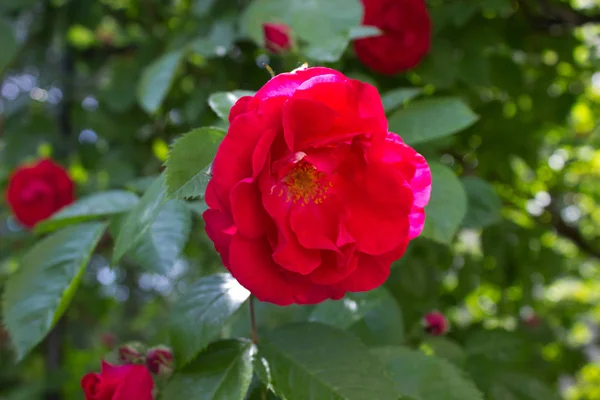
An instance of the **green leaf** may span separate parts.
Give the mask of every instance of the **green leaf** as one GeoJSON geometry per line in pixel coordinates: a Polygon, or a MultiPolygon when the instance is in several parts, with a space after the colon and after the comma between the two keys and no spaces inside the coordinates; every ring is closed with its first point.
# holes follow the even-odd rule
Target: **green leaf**
{"type": "Polygon", "coordinates": [[[192,212],[194,214],[200,218],[202,218],[202,214],[209,208],[204,200],[200,200],[198,201],[194,201],[188,202],[186,203],[188,207],[192,212]]]}
{"type": "Polygon", "coordinates": [[[93,251],[106,229],[106,223],[93,222],[70,227],[52,234],[34,245],[21,260],[19,270],[6,281],[3,303],[4,321],[15,346],[20,361],[28,352],[42,340],[66,310],[75,292],[85,268],[93,251]]]}
{"type": "Polygon", "coordinates": [[[349,39],[353,40],[358,39],[378,36],[382,35],[382,31],[378,27],[374,26],[360,25],[362,26],[357,26],[350,28],[349,33],[349,39]]]}
{"type": "Polygon", "coordinates": [[[282,397],[288,400],[325,399],[356,400],[396,400],[398,397],[394,389],[394,383],[388,376],[383,366],[358,339],[349,334],[329,326],[317,323],[296,323],[280,327],[261,337],[258,346],[259,352],[255,367],[264,366],[266,374],[259,374],[282,397]]]}
{"type": "Polygon", "coordinates": [[[478,357],[483,357],[493,361],[495,363],[511,363],[521,356],[525,347],[525,342],[515,334],[501,330],[482,331],[476,332],[469,337],[465,344],[465,350],[469,358],[478,357]]]}
{"type": "Polygon", "coordinates": [[[159,175],[153,175],[149,176],[145,176],[136,178],[129,181],[124,185],[127,189],[137,193],[143,193],[147,191],[155,180],[157,179],[159,175]]]}
{"type": "Polygon", "coordinates": [[[439,358],[443,358],[460,367],[464,366],[466,359],[466,354],[462,347],[457,343],[445,337],[428,336],[424,341],[425,344],[432,349],[435,356],[439,358]]]}
{"type": "Polygon", "coordinates": [[[342,329],[346,329],[366,316],[368,312],[374,309],[383,302],[384,297],[389,294],[385,288],[381,287],[378,289],[366,292],[356,293],[348,293],[343,299],[335,301],[329,300],[321,303],[315,307],[309,317],[309,321],[324,323],[342,329]]]}
{"type": "Polygon", "coordinates": [[[428,356],[421,352],[402,347],[385,347],[372,350],[386,365],[394,380],[397,393],[402,396],[407,396],[415,400],[483,400],[483,396],[472,382],[466,379],[463,372],[447,361],[433,356],[428,356]]]}
{"type": "Polygon", "coordinates": [[[235,39],[235,34],[233,21],[221,20],[216,20],[213,25],[211,31],[207,37],[197,38],[189,44],[189,49],[198,53],[205,57],[225,56],[231,47],[235,39]]]}
{"type": "Polygon", "coordinates": [[[178,366],[182,367],[192,360],[198,352],[205,348],[208,344],[218,336],[222,327],[247,299],[250,293],[243,287],[229,274],[217,274],[203,277],[180,298],[175,303],[171,312],[170,335],[178,366]]]}
{"type": "Polygon", "coordinates": [[[483,180],[477,177],[463,177],[462,182],[467,195],[468,204],[467,213],[463,222],[463,226],[470,228],[486,227],[499,221],[502,218],[500,212],[502,205],[501,199],[490,184],[483,180]]]}
{"type": "Polygon", "coordinates": [[[425,209],[426,217],[425,226],[423,230],[422,236],[438,242],[447,244],[451,243],[462,222],[467,210],[467,198],[463,186],[452,170],[442,164],[436,163],[430,163],[432,178],[432,188],[431,197],[429,203],[425,209]]]}
{"type": "Polygon", "coordinates": [[[416,97],[423,93],[423,88],[400,88],[389,91],[381,95],[383,105],[386,113],[391,111],[406,103],[416,97]]]}
{"type": "Polygon", "coordinates": [[[241,16],[240,24],[242,33],[247,37],[251,38],[256,44],[262,46],[264,43],[263,34],[263,24],[266,22],[280,22],[289,23],[290,5],[290,1],[274,0],[253,0],[249,5],[241,16]]]}
{"type": "Polygon", "coordinates": [[[13,59],[17,55],[18,45],[14,33],[13,27],[6,21],[0,17],[0,73],[11,63],[13,59]]]}
{"type": "Polygon", "coordinates": [[[138,100],[142,108],[147,112],[151,114],[157,111],[161,105],[169,89],[173,82],[178,67],[184,55],[183,51],[173,51],[162,56],[151,64],[144,70],[140,81],[138,85],[137,92],[138,100]]]}
{"type": "Polygon", "coordinates": [[[138,203],[139,199],[135,194],[127,191],[119,190],[112,190],[114,191],[101,192],[89,195],[64,208],[50,217],[50,218],[38,224],[35,228],[36,233],[43,233],[55,230],[66,226],[107,216],[127,212],[138,203]]]}
{"type": "Polygon", "coordinates": [[[244,340],[224,340],[212,344],[181,371],[177,372],[170,380],[162,395],[164,399],[222,400],[243,400],[250,384],[253,372],[252,358],[255,348],[251,342],[244,340]]]}
{"type": "Polygon", "coordinates": [[[319,42],[313,43],[302,49],[303,54],[309,59],[318,62],[336,62],[341,58],[350,41],[348,37],[344,35],[331,35],[319,42]]]}
{"type": "Polygon", "coordinates": [[[460,131],[474,124],[479,118],[461,99],[453,97],[428,99],[412,102],[406,107],[395,112],[389,117],[389,130],[401,136],[404,141],[409,145],[413,145],[450,135],[460,131]]]}
{"type": "Polygon", "coordinates": [[[353,324],[348,330],[360,339],[365,344],[370,347],[375,346],[398,345],[403,344],[404,340],[404,324],[402,311],[397,301],[387,288],[383,287],[377,290],[382,289],[380,299],[374,307],[365,313],[364,318],[353,324]]]}
{"type": "Polygon", "coordinates": [[[556,391],[551,389],[543,383],[536,379],[519,373],[509,372],[501,374],[498,378],[498,383],[502,383],[507,388],[514,393],[524,397],[525,398],[531,400],[559,400],[561,397],[556,394],[556,391]]]}
{"type": "Polygon", "coordinates": [[[225,131],[215,128],[207,127],[203,127],[190,132],[177,139],[173,145],[166,163],[166,177],[167,195],[171,198],[183,199],[203,196],[207,185],[210,179],[210,165],[225,134],[225,131]]]}
{"type": "Polygon", "coordinates": [[[170,200],[165,203],[155,220],[136,246],[127,254],[145,269],[159,274],[166,275],[177,260],[186,244],[191,230],[191,211],[185,203],[179,200],[170,200]]]}
{"type": "Polygon", "coordinates": [[[127,251],[137,244],[150,228],[157,216],[166,200],[164,174],[159,176],[145,193],[137,204],[125,217],[119,231],[115,241],[115,246],[112,260],[113,264],[117,263],[127,251]]]}
{"type": "Polygon", "coordinates": [[[330,38],[336,36],[343,36],[346,41],[350,39],[349,34],[350,30],[355,28],[360,25],[363,9],[359,0],[337,0],[319,1],[291,0],[290,17],[289,24],[297,36],[308,43],[314,44],[318,44],[324,41],[324,38],[330,38]]]}
{"type": "Polygon", "coordinates": [[[223,120],[228,121],[229,114],[230,110],[233,106],[241,97],[248,96],[253,96],[256,92],[241,90],[237,90],[230,92],[218,92],[211,94],[208,101],[209,105],[214,112],[223,120]]]}

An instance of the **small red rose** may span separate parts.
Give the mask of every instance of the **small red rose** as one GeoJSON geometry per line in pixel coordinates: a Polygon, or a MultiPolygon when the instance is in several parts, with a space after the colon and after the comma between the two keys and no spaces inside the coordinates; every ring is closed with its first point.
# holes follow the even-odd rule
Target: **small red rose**
{"type": "Polygon", "coordinates": [[[373,86],[347,77],[337,71],[326,68],[305,68],[274,76],[253,97],[242,97],[231,109],[229,119],[231,124],[212,164],[212,178],[206,190],[206,201],[209,208],[203,215],[208,236],[213,240],[225,266],[237,280],[260,300],[281,305],[318,303],[328,299],[340,299],[347,292],[369,291],[379,286],[388,278],[391,264],[402,256],[410,240],[421,234],[425,218],[424,208],[430,198],[431,174],[425,159],[402,141],[398,135],[390,133],[379,93],[373,86]]]}
{"type": "Polygon", "coordinates": [[[536,314],[532,314],[524,318],[524,322],[528,327],[532,328],[536,328],[540,326],[541,324],[541,320],[536,314]]]}
{"type": "Polygon", "coordinates": [[[274,53],[282,53],[290,49],[292,45],[292,41],[290,33],[290,27],[284,24],[272,23],[264,23],[263,26],[264,37],[265,43],[265,47],[269,50],[274,53]]]}
{"type": "Polygon", "coordinates": [[[424,0],[362,0],[364,8],[363,25],[378,27],[383,33],[379,36],[355,40],[354,47],[358,58],[368,67],[379,73],[391,75],[415,67],[428,52],[430,48],[431,36],[431,21],[424,0]]]}
{"type": "Polygon", "coordinates": [[[149,370],[153,373],[158,375],[161,374],[167,374],[172,372],[173,360],[173,355],[170,349],[162,347],[152,348],[147,354],[146,359],[146,364],[149,370]]]}
{"type": "Polygon", "coordinates": [[[41,221],[49,217],[63,207],[73,202],[74,198],[74,185],[66,170],[49,159],[44,159],[34,164],[22,166],[11,174],[6,194],[6,199],[16,219],[25,226],[31,228],[41,221]]]}
{"type": "Polygon", "coordinates": [[[445,316],[439,312],[435,311],[427,314],[424,318],[425,331],[430,334],[435,336],[439,336],[444,334],[447,332],[449,325],[447,320],[445,316]]]}
{"type": "Polygon", "coordinates": [[[154,383],[151,374],[145,366],[141,365],[124,365],[118,366],[112,365],[103,361],[101,373],[90,373],[84,376],[81,383],[85,396],[85,400],[152,400],[154,383]]]}

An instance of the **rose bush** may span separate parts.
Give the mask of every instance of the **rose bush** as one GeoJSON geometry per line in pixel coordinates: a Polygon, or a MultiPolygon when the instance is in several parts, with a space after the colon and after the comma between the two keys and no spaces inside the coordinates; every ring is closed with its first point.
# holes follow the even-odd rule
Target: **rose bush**
{"type": "Polygon", "coordinates": [[[409,241],[419,235],[423,227],[425,216],[423,208],[428,202],[431,186],[431,174],[425,159],[393,133],[389,132],[380,96],[373,86],[346,77],[336,70],[315,67],[277,75],[252,96],[243,97],[231,108],[229,130],[218,150],[212,166],[212,178],[206,190],[206,202],[209,208],[204,214],[206,229],[225,265],[236,279],[260,300],[282,305],[317,303],[329,298],[339,300],[346,292],[367,291],[380,286],[389,275],[391,263],[402,256],[409,241]]]}
{"type": "Polygon", "coordinates": [[[103,361],[102,366],[101,373],[89,373],[82,378],[81,383],[85,396],[85,400],[152,400],[154,383],[151,374],[145,366],[132,364],[119,366],[110,364],[103,361]]]}
{"type": "Polygon", "coordinates": [[[74,198],[74,185],[66,170],[56,163],[49,159],[44,159],[34,164],[21,166],[14,171],[10,177],[8,186],[6,190],[6,199],[16,219],[25,226],[31,228],[65,206],[73,202],[74,198]]]}
{"type": "Polygon", "coordinates": [[[431,21],[424,0],[362,0],[364,8],[363,25],[376,26],[382,31],[383,35],[355,40],[354,45],[357,56],[366,66],[382,74],[394,74],[415,67],[428,52],[430,48],[431,36],[431,21]]]}

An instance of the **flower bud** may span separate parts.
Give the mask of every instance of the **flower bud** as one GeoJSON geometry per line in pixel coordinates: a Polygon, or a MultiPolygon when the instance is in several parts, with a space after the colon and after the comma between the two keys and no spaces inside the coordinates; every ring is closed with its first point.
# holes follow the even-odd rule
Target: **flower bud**
{"type": "Polygon", "coordinates": [[[535,314],[531,314],[523,319],[523,321],[528,327],[532,328],[536,328],[540,326],[541,324],[541,319],[535,314]]]}
{"type": "Polygon", "coordinates": [[[282,53],[288,51],[292,46],[292,40],[290,34],[290,29],[287,25],[283,24],[271,23],[264,23],[263,26],[264,37],[265,43],[265,47],[269,50],[274,53],[282,53]]]}
{"type": "Polygon", "coordinates": [[[445,334],[448,330],[449,325],[447,319],[442,313],[437,311],[433,311],[425,315],[423,322],[425,331],[430,334],[435,336],[439,336],[445,334]]]}
{"type": "Polygon", "coordinates": [[[142,344],[137,342],[133,342],[122,346],[118,349],[119,359],[122,363],[127,364],[135,364],[143,362],[144,356],[144,348],[142,344]]]}
{"type": "Polygon", "coordinates": [[[162,346],[151,349],[147,354],[146,361],[146,365],[149,370],[153,373],[157,375],[167,375],[173,372],[173,355],[170,349],[162,346]]]}

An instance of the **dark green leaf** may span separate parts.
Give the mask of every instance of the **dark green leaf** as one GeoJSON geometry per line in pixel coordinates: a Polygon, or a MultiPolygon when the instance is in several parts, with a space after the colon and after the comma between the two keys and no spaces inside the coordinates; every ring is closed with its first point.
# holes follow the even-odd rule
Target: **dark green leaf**
{"type": "Polygon", "coordinates": [[[164,175],[160,175],[142,197],[136,206],[125,216],[115,241],[115,246],[113,254],[113,263],[117,263],[126,252],[138,243],[150,228],[161,209],[166,199],[164,175]]]}
{"type": "Polygon", "coordinates": [[[500,211],[502,204],[500,198],[490,184],[480,178],[474,177],[463,177],[462,181],[467,195],[468,203],[467,213],[462,224],[466,227],[471,228],[485,227],[499,221],[501,217],[500,211]]]}
{"type": "Polygon", "coordinates": [[[413,145],[453,134],[462,130],[474,124],[479,118],[463,101],[458,98],[452,97],[442,98],[444,97],[411,102],[407,107],[394,112],[389,118],[389,130],[401,136],[406,143],[413,145]]]}
{"type": "Polygon", "coordinates": [[[498,383],[502,384],[512,392],[519,395],[518,398],[525,398],[529,400],[557,400],[562,399],[557,393],[556,388],[553,390],[540,381],[529,376],[514,372],[507,372],[501,374],[498,378],[498,383]]]}
{"type": "Polygon", "coordinates": [[[385,347],[372,350],[385,363],[395,382],[395,386],[399,395],[408,396],[415,400],[483,400],[483,396],[472,382],[466,379],[462,371],[447,361],[433,356],[428,356],[421,352],[402,347],[385,347]]]}
{"type": "Polygon", "coordinates": [[[382,101],[385,111],[389,112],[404,104],[423,93],[423,88],[400,88],[392,90],[387,92],[382,95],[382,101]]]}
{"type": "Polygon", "coordinates": [[[165,54],[155,61],[146,68],[143,73],[137,89],[137,94],[138,100],[142,108],[147,112],[152,114],[158,110],[162,103],[175,77],[175,74],[184,54],[181,50],[165,54]]]}
{"type": "Polygon", "coordinates": [[[201,218],[203,213],[208,209],[208,205],[207,207],[205,200],[197,200],[199,201],[194,201],[188,202],[186,203],[189,209],[197,216],[201,218]]]}
{"type": "Polygon", "coordinates": [[[454,173],[447,167],[438,163],[430,163],[432,178],[432,186],[431,199],[425,209],[426,215],[426,221],[422,236],[439,242],[448,244],[452,242],[454,236],[459,228],[467,210],[467,196],[461,183],[454,173]]]}
{"type": "Polygon", "coordinates": [[[4,320],[16,349],[18,359],[22,359],[28,352],[42,340],[66,310],[76,290],[84,270],[95,247],[106,229],[106,224],[94,222],[70,227],[52,234],[38,243],[25,254],[21,261],[19,270],[11,276],[6,284],[3,302],[3,310],[4,320]]]}
{"type": "Polygon", "coordinates": [[[424,343],[433,350],[434,355],[439,358],[443,358],[460,367],[464,366],[466,360],[466,356],[465,352],[459,344],[447,338],[443,337],[430,336],[425,339],[424,343]]]}
{"type": "Polygon", "coordinates": [[[135,247],[127,254],[146,270],[161,274],[166,275],[177,260],[187,242],[191,228],[191,214],[190,210],[185,203],[179,200],[170,200],[165,203],[150,228],[143,236],[135,247]]]}
{"type": "Polygon", "coordinates": [[[225,132],[219,129],[207,127],[203,127],[190,132],[184,135],[174,143],[166,163],[166,177],[167,193],[170,198],[176,198],[183,199],[203,196],[210,177],[209,167],[224,136],[225,132]]]}
{"type": "Polygon", "coordinates": [[[239,308],[251,294],[243,287],[230,274],[216,274],[202,278],[194,285],[180,298],[175,303],[171,312],[170,335],[178,365],[182,367],[192,359],[213,340],[218,336],[223,325],[239,308]]]}
{"type": "Polygon", "coordinates": [[[252,378],[253,369],[252,364],[252,357],[255,348],[251,342],[243,340],[227,340],[213,343],[204,351],[182,370],[177,372],[170,380],[162,395],[164,399],[223,400],[244,400],[252,378]]]}
{"type": "Polygon", "coordinates": [[[281,397],[290,400],[323,399],[358,400],[396,400],[398,397],[394,389],[394,384],[379,361],[370,354],[366,346],[353,336],[329,326],[316,323],[298,323],[283,326],[262,337],[259,343],[259,353],[257,363],[266,367],[266,373],[261,374],[281,397]]]}
{"type": "Polygon", "coordinates": [[[367,311],[363,319],[358,321],[347,330],[362,340],[362,342],[368,346],[375,346],[398,345],[403,344],[404,340],[404,324],[402,311],[397,301],[387,288],[383,287],[377,290],[385,289],[381,293],[380,300],[371,310],[367,311]]]}
{"type": "Polygon", "coordinates": [[[230,92],[218,92],[211,94],[208,101],[211,108],[220,118],[226,121],[228,120],[230,110],[239,98],[246,96],[253,96],[256,92],[240,90],[230,92]]]}
{"type": "Polygon", "coordinates": [[[43,233],[55,230],[65,226],[96,219],[107,216],[127,212],[138,203],[139,199],[135,194],[127,191],[117,190],[101,192],[86,196],[80,199],[56,213],[48,219],[38,224],[35,229],[36,233],[43,233]]]}

